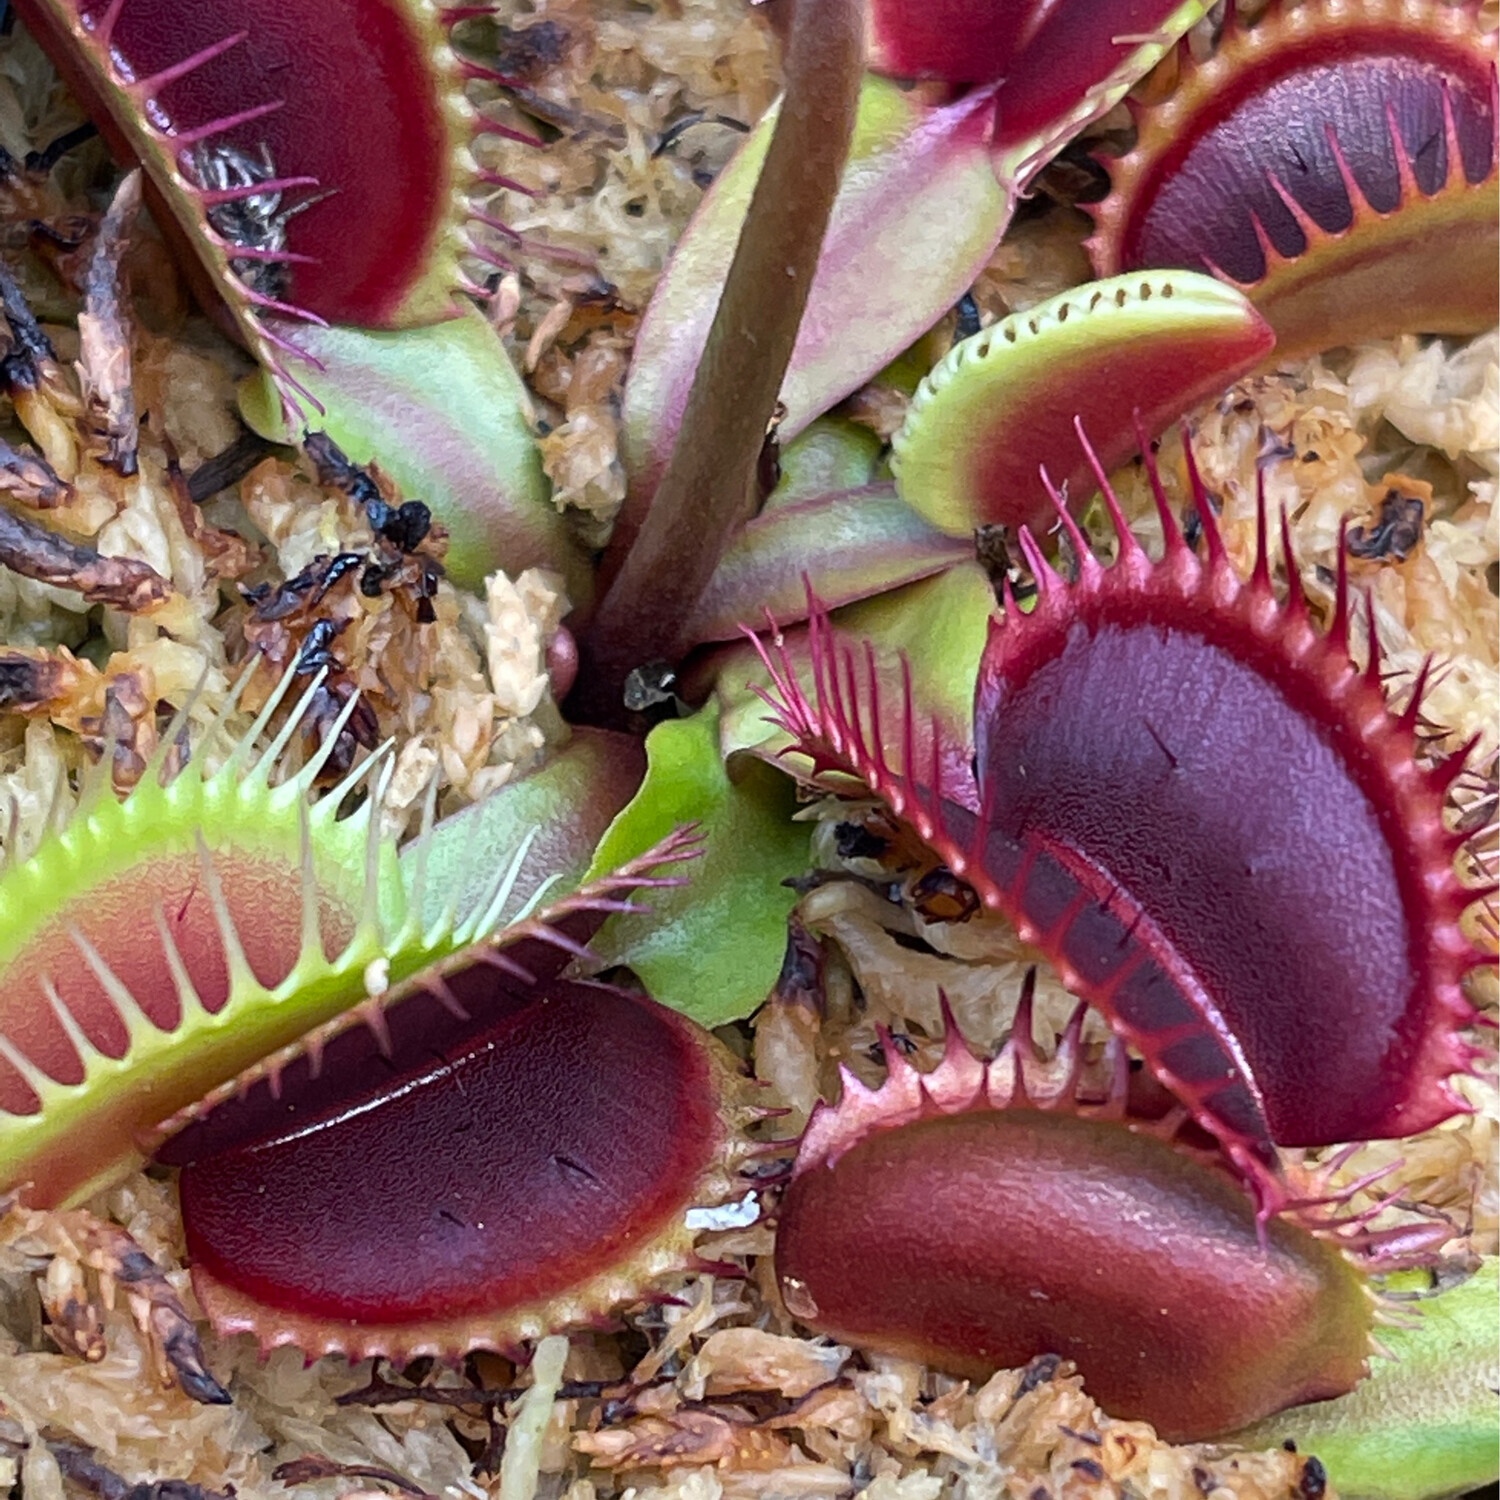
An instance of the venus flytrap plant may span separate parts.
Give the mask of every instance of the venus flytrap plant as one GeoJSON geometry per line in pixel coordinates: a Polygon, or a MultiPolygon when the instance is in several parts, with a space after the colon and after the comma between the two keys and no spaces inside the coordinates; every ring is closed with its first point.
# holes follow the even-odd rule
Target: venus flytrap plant
{"type": "MultiPolygon", "coordinates": [[[[166,1141],[165,1159],[196,1164],[184,1176],[184,1209],[201,1297],[220,1329],[251,1327],[266,1347],[292,1340],[307,1352],[457,1353],[601,1318],[643,1295],[652,1277],[695,1264],[685,1211],[731,1197],[753,1110],[730,1058],[697,1026],[641,996],[555,977],[604,914],[632,910],[631,889],[675,883],[653,873],[692,854],[692,840],[670,835],[618,869],[561,894],[525,867],[533,845],[541,844],[555,869],[586,855],[614,804],[591,788],[595,813],[580,820],[572,786],[529,787],[508,806],[513,837],[502,852],[495,808],[463,858],[432,832],[414,846],[406,880],[379,834],[382,755],[309,804],[322,756],[279,783],[272,779],[300,719],[295,711],[266,751],[253,750],[279,704],[279,692],[214,772],[193,761],[168,780],[158,759],[123,802],[97,787],[71,821],[0,880],[7,925],[4,1105],[0,1133],[6,1179],[33,1206],[77,1203],[118,1179],[166,1141]],[[498,1178],[510,1195],[481,1208],[470,1227],[500,1260],[477,1287],[472,1245],[457,1247],[445,1282],[428,1223],[451,1219],[450,1181],[409,1144],[426,1130],[439,1142],[462,1122],[438,1119],[446,1104],[465,1114],[479,1102],[500,1137],[535,1142],[535,1169],[498,1178]],[[353,1255],[368,1219],[370,1187],[355,1163],[364,1148],[373,1169],[395,1149],[413,1163],[388,1220],[411,1234],[407,1261],[397,1258],[394,1226],[378,1260],[404,1290],[385,1302],[353,1255]],[[304,1266],[273,1253],[301,1293],[257,1296],[256,1254],[276,1247],[278,1216],[314,1258],[304,1266]],[[305,1280],[311,1264],[341,1264],[353,1279],[319,1299],[305,1280]],[[238,1196],[241,1174],[268,1169],[293,1198],[250,1189],[258,1218],[238,1196]],[[483,1235],[486,1213],[505,1221],[523,1210],[532,1230],[520,1243],[483,1235]],[[400,1111],[368,1102],[405,1069],[414,1076],[395,1092],[416,1115],[416,1138],[400,1111]],[[618,1212],[588,1214],[597,1236],[583,1244],[579,1213],[607,1179],[618,1212]],[[319,1174],[319,1148],[333,1150],[350,1197],[342,1202],[319,1174]],[[606,1080],[626,1053],[636,1057],[632,1092],[611,1094],[606,1080]],[[345,1129],[325,1130],[330,1112],[376,1129],[365,1148],[345,1129]],[[312,1149],[313,1197],[291,1214],[306,1152],[312,1149]],[[339,821],[347,795],[375,778],[357,813],[339,821]],[[570,1155],[552,1151],[561,1124],[579,1138],[570,1155]],[[541,1178],[562,1172],[548,1208],[541,1178]],[[619,1154],[591,1157],[591,1140],[619,1154]]],[[[394,1191],[400,1178],[387,1168],[376,1173],[394,1191]]]]}
{"type": "MultiPolygon", "coordinates": [[[[1327,634],[1315,627],[1291,566],[1290,598],[1278,597],[1264,536],[1248,582],[1234,572],[1195,474],[1202,559],[1159,494],[1168,555],[1157,564],[1130,537],[1096,454],[1070,473],[1074,497],[1095,481],[1119,533],[1119,562],[1106,573],[1073,518],[1031,475],[1081,412],[1112,463],[1146,441],[1130,425],[1137,404],[1156,427],[1270,350],[1265,327],[1238,294],[1175,273],[1085,289],[980,336],[919,397],[898,450],[903,507],[850,444],[823,487],[756,509],[778,394],[802,429],[947,310],[1003,232],[1017,197],[1061,144],[1112,105],[1207,5],[946,6],[935,26],[914,7],[870,7],[877,64],[942,86],[906,93],[876,78],[860,87],[859,16],[852,0],[801,0],[788,31],[788,95],[721,178],[675,256],[643,325],[626,398],[631,495],[600,573],[570,710],[592,728],[534,781],[427,832],[390,879],[384,850],[366,843],[359,911],[382,925],[369,962],[316,951],[306,829],[337,820],[295,801],[297,840],[283,809],[279,847],[311,1005],[287,1039],[253,1034],[171,1123],[198,1286],[220,1328],[252,1330],[267,1348],[454,1356],[475,1346],[509,1347],[649,1296],[653,1278],[695,1265],[688,1211],[743,1187],[744,1131],[757,1118],[724,1051],[683,1014],[710,1023],[743,1015],[763,993],[790,895],[776,887],[805,857],[786,782],[732,755],[772,758],[821,790],[862,787],[908,827],[1137,1048],[1181,1109],[1217,1138],[1216,1167],[1108,1116],[1075,1075],[1041,1124],[1012,1115],[1034,1059],[1021,1034],[987,1069],[955,1040],[927,1083],[893,1063],[880,1108],[852,1091],[805,1146],[782,1237],[788,1309],[812,1324],[969,1370],[1028,1355],[992,1331],[1004,1310],[962,1308],[964,1329],[900,1328],[883,1290],[930,1279],[910,1257],[815,1288],[851,1215],[828,1146],[829,1119],[871,1127],[872,1149],[910,1127],[978,1131],[972,1156],[900,1147],[853,1195],[903,1214],[947,1168],[1004,1157],[1050,1212],[1055,1167],[1088,1180],[1105,1163],[1194,1257],[1233,1274],[1159,1289],[1189,1328],[1209,1313],[1193,1401],[1112,1381],[1139,1351],[1077,1341],[1086,1377],[1187,1437],[1347,1386],[1359,1375],[1368,1324],[1359,1283],[1311,1227],[1361,1242],[1365,1221],[1335,1222],[1286,1171],[1279,1146],[1404,1133],[1464,1107],[1452,1081],[1476,1060],[1461,983],[1484,956],[1460,925],[1475,894],[1455,874],[1443,799],[1463,756],[1436,770],[1421,763],[1419,683],[1399,713],[1386,706],[1376,648],[1360,667],[1346,582],[1327,634]],[[1037,520],[1045,500],[1079,560],[1066,585],[1024,531],[1023,552],[1042,590],[1029,616],[1006,590],[1001,620],[986,576],[944,532],[1037,520]],[[776,726],[741,696],[744,647],[686,663],[690,649],[764,616],[795,631],[767,649],[776,726]],[[683,849],[643,849],[673,822],[701,819],[707,835],[698,896],[689,886],[624,910],[628,888],[683,849]],[[626,689],[686,684],[717,703],[606,762],[627,726],[626,689]],[[575,880],[606,823],[595,871],[637,855],[617,874],[526,915],[544,897],[509,853],[534,825],[545,869],[575,880]],[[607,916],[595,956],[629,963],[657,997],[585,983],[561,972],[607,916]],[[896,1119],[925,1090],[942,1113],[982,1074],[1008,1107],[972,1119],[896,1119]],[[789,559],[816,543],[805,568],[870,647],[846,654],[789,559]],[[478,1174],[453,1142],[509,1170],[478,1174]]],[[[265,137],[278,175],[256,175],[261,121],[305,118],[306,98],[272,109],[238,66],[268,34],[261,3],[203,9],[214,29],[136,84],[135,18],[171,12],[167,0],[33,1],[74,72],[107,96],[290,406],[317,401],[362,456],[395,422],[419,493],[447,483],[460,519],[489,474],[529,498],[535,476],[508,367],[495,390],[500,437],[456,393],[475,317],[450,320],[454,184],[470,183],[443,30],[457,14],[370,3],[416,129],[402,172],[445,153],[370,300],[335,282],[367,249],[364,227],[314,268],[297,236],[329,221],[317,193],[368,171],[356,99],[339,116],[332,171],[294,161],[297,140],[265,137]],[[290,335],[266,276],[338,326],[290,335]],[[222,209],[255,208],[271,241],[256,248],[222,209]],[[414,401],[406,350],[437,348],[414,401]],[[199,108],[213,77],[227,76],[225,116],[199,108]],[[197,171],[239,171],[244,180],[207,190],[197,171]],[[322,354],[294,374],[284,343],[322,354]],[[456,419],[430,443],[424,425],[439,409],[456,419]]],[[[961,1271],[974,1237],[964,1207],[924,1229],[961,1271]]],[[[506,549],[554,546],[551,527],[501,509],[506,549]]],[[[1064,1256],[1060,1300],[1080,1298],[1087,1265],[1064,1256]]],[[[195,852],[213,836],[196,814],[173,825],[195,852]]],[[[1459,106],[1438,86],[1451,163],[1459,106]]]]}

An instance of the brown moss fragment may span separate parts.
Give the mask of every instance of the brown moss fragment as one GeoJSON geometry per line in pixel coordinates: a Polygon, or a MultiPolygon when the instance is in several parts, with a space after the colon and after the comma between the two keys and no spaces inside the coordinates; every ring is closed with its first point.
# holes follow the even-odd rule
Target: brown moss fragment
{"type": "Polygon", "coordinates": [[[81,543],[71,542],[26,518],[0,508],[0,562],[28,578],[74,590],[90,602],[106,604],[132,614],[147,611],[169,599],[173,593],[171,583],[148,564],[128,557],[107,557],[81,543]]]}
{"type": "Polygon", "coordinates": [[[137,415],[131,376],[131,313],[123,282],[122,261],[129,244],[130,231],[141,206],[142,179],[139,169],[125,176],[99,226],[84,274],[85,309],[79,314],[80,356],[78,364],[86,427],[103,446],[101,461],[126,478],[137,473],[137,415]]]}
{"type": "Polygon", "coordinates": [[[0,1226],[0,1243],[8,1248],[27,1241],[49,1259],[43,1294],[43,1306],[52,1323],[48,1331],[60,1349],[96,1364],[107,1354],[104,1315],[122,1292],[137,1326],[149,1344],[161,1384],[176,1383],[195,1402],[224,1405],[232,1399],[208,1369],[197,1327],[164,1273],[126,1229],[85,1210],[49,1212],[23,1209],[10,1200],[0,1226]],[[91,1273],[98,1288],[95,1296],[85,1273],[91,1273]]]}
{"type": "Polygon", "coordinates": [[[29,450],[18,450],[0,440],[0,491],[15,498],[19,502],[37,510],[52,509],[72,497],[72,486],[60,478],[45,460],[29,450]]]}

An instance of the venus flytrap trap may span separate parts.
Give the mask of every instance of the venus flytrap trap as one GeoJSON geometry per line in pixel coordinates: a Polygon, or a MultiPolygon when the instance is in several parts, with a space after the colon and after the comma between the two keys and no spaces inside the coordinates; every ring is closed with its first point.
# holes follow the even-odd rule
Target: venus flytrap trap
{"type": "Polygon", "coordinates": [[[205,776],[194,762],[165,784],[149,775],[123,803],[103,794],[8,877],[5,898],[35,929],[9,966],[16,1009],[4,1047],[10,1088],[30,1094],[6,1112],[6,1179],[36,1205],[77,1201],[116,1181],[165,1139],[164,1160],[193,1164],[183,1178],[184,1210],[200,1296],[220,1329],[254,1328],[267,1348],[290,1340],[306,1351],[459,1352],[596,1319],[641,1296],[653,1276],[694,1265],[684,1212],[731,1197],[746,1145],[736,1132],[756,1117],[732,1062],[700,1028],[636,994],[548,977],[581,948],[568,928],[632,909],[630,890],[665,883],[652,872],[694,852],[679,835],[543,906],[551,880],[517,889],[531,845],[591,847],[527,806],[504,859],[482,840],[464,868],[432,835],[416,843],[406,884],[378,833],[379,784],[351,819],[336,814],[369,765],[309,807],[318,759],[279,785],[269,781],[298,718],[258,757],[250,750],[277,705],[274,700],[219,770],[205,776]],[[393,1304],[350,1258],[368,1218],[370,1182],[357,1168],[362,1152],[386,1186],[398,1191],[389,1155],[411,1131],[401,1109],[371,1105],[405,1069],[414,1075],[393,1091],[436,1140],[463,1124],[439,1116],[493,1094],[483,1114],[504,1138],[537,1141],[534,1171],[504,1179],[513,1195],[482,1209],[472,1226],[538,1212],[542,1177],[560,1172],[554,1228],[519,1270],[505,1259],[476,1291],[471,1247],[459,1247],[451,1285],[432,1256],[431,1224],[451,1221],[448,1181],[418,1154],[389,1220],[413,1233],[411,1264],[397,1261],[393,1239],[380,1246],[380,1262],[403,1289],[393,1304]],[[344,1265],[353,1280],[320,1296],[294,1291],[314,1263],[344,1265]],[[256,1302],[260,1254],[269,1252],[292,1278],[292,1292],[256,1302]],[[578,1241],[581,1208],[601,1189],[621,1199],[616,1216],[589,1213],[598,1243],[578,1241]],[[271,1170],[291,1200],[254,1188],[248,1205],[237,1187],[245,1171],[271,1170]],[[612,1095],[605,1078],[627,1052],[636,1058],[634,1091],[612,1095]],[[351,1198],[343,1202],[319,1174],[318,1149],[331,1149],[351,1198]],[[277,1215],[314,1260],[292,1265],[277,1247],[277,1215]],[[298,1162],[312,1149],[315,1189],[297,1214],[298,1162]],[[573,1156],[548,1151],[561,1121],[580,1138],[573,1156]],[[600,1129],[584,1104],[613,1098],[617,1117],[600,1129]],[[591,1139],[620,1151],[612,1166],[588,1156],[591,1139]],[[253,1316],[233,1288],[249,1284],[253,1316]],[[24,1004],[37,987],[51,1007],[24,1004]]]}
{"type": "Polygon", "coordinates": [[[1118,277],[1079,287],[962,340],[924,379],[892,444],[892,464],[900,493],[912,508],[945,533],[968,536],[980,525],[1028,526],[1045,535],[1054,520],[1038,471],[1050,466],[1059,489],[1077,509],[1093,494],[1093,473],[1082,454],[1064,469],[1076,414],[1085,412],[1099,465],[1110,470],[1138,450],[1141,431],[1153,438],[1180,415],[1266,360],[1275,342],[1270,329],[1243,296],[1203,275],[1182,272],[1118,277]]]}
{"type": "Polygon", "coordinates": [[[484,203],[494,186],[514,187],[478,166],[470,147],[485,132],[513,133],[484,117],[465,95],[466,82],[487,72],[455,49],[453,29],[463,14],[428,2],[290,7],[269,0],[221,0],[186,7],[163,0],[36,0],[18,8],[121,152],[141,162],[191,264],[265,367],[276,372],[293,407],[317,402],[299,387],[299,324],[389,328],[431,324],[456,315],[463,259],[509,233],[484,203]]]}
{"type": "Polygon", "coordinates": [[[1180,48],[1177,85],[1158,103],[1133,107],[1138,139],[1122,158],[1104,160],[1112,191],[1089,209],[1097,223],[1090,247],[1097,273],[1175,266],[1210,271],[1243,290],[1272,324],[1282,353],[1301,354],[1402,332],[1474,333],[1492,325],[1500,312],[1493,271],[1500,250],[1496,110],[1496,35],[1474,3],[1276,2],[1251,22],[1231,6],[1224,33],[1206,61],[1180,48]]]}
{"type": "MultiPolygon", "coordinates": [[[[288,1343],[308,1354],[456,1357],[475,1348],[510,1350],[560,1328],[598,1326],[648,1295],[654,1280],[699,1266],[686,1214],[744,1195],[738,1172],[754,1149],[744,1132],[761,1115],[733,1057],[699,1025],[639,993],[561,977],[561,962],[584,951],[567,933],[569,919],[634,910],[622,897],[638,886],[672,886],[653,872],[693,854],[692,840],[674,835],[608,876],[421,969],[381,994],[379,1028],[337,1022],[279,1061],[276,1085],[259,1084],[169,1141],[163,1158],[182,1165],[182,1210],[197,1294],[218,1330],[254,1333],[265,1350],[288,1343]]],[[[503,889],[467,930],[485,932],[510,895],[503,889]]]]}
{"type": "Polygon", "coordinates": [[[1098,1066],[1087,1070],[1081,1043],[1082,1005],[1050,1060],[1036,1048],[1029,979],[1010,1037],[994,1059],[975,1059],[949,1013],[943,1062],[932,1072],[919,1073],[886,1036],[887,1080],[873,1093],[846,1070],[840,1102],[814,1111],[780,1211],[776,1267],[784,1301],[797,1318],[838,1338],[979,1378],[1050,1352],[1076,1361],[1109,1412],[1150,1423],[1169,1441],[1214,1437],[1281,1406],[1325,1399],[1351,1390],[1365,1374],[1375,1309],[1351,1250],[1372,1258],[1380,1243],[1312,1208],[1263,1223],[1226,1160],[1176,1142],[1181,1113],[1156,1121],[1132,1109],[1124,1046],[1116,1037],[1098,1066]],[[858,1259],[867,1269],[855,1278],[847,1270],[858,1259]]]}
{"type": "MultiPolygon", "coordinates": [[[[26,859],[8,864],[0,880],[7,1004],[1,1028],[0,1119],[5,1183],[36,1205],[68,1205],[86,1198],[145,1159],[152,1129],[345,1005],[365,966],[411,935],[388,911],[400,887],[393,852],[378,843],[371,799],[342,822],[336,816],[344,796],[379,777],[381,756],[358,767],[328,795],[309,805],[310,792],[337,736],[300,769],[281,776],[283,753],[318,688],[315,681],[266,749],[256,748],[291,682],[290,675],[220,765],[196,757],[172,775],[166,764],[177,737],[169,733],[130,795],[118,801],[98,773],[74,814],[26,859]]],[[[215,754],[212,729],[198,755],[215,754]]]]}

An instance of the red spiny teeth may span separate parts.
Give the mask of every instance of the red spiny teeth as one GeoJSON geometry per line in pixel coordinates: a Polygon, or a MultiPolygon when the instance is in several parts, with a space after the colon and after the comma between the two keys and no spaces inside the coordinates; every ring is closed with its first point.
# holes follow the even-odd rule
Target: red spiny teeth
{"type": "Polygon", "coordinates": [[[284,107],[285,101],[277,99],[247,108],[235,114],[216,118],[194,129],[173,129],[172,140],[180,147],[193,145],[221,134],[226,134],[242,126],[251,124],[284,107]]]}
{"type": "Polygon", "coordinates": [[[136,77],[128,70],[123,71],[126,85],[144,102],[154,102],[160,91],[235,48],[246,40],[248,32],[242,30],[224,37],[193,54],[165,67],[144,78],[136,77]]]}

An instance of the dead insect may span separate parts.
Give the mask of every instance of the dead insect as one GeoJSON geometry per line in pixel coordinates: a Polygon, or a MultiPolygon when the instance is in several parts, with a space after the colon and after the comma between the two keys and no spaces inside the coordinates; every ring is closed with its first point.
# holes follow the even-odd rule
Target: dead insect
{"type": "Polygon", "coordinates": [[[972,886],[960,880],[946,866],[936,866],[916,881],[911,890],[911,905],[925,921],[942,923],[967,922],[980,911],[980,898],[972,886]]]}
{"type": "Polygon", "coordinates": [[[1372,525],[1351,527],[1345,544],[1351,557],[1369,561],[1405,561],[1421,542],[1426,505],[1421,497],[1406,493],[1394,485],[1387,489],[1381,501],[1379,519],[1372,525]]]}
{"type": "Polygon", "coordinates": [[[349,573],[360,566],[366,560],[364,554],[356,552],[344,552],[333,557],[314,596],[314,603],[321,602],[330,590],[349,573]]]}
{"type": "Polygon", "coordinates": [[[778,401],[772,411],[757,464],[757,484],[760,501],[764,501],[775,490],[781,479],[780,446],[778,431],[787,414],[787,408],[783,402],[778,401]]]}
{"type": "Polygon", "coordinates": [[[337,670],[343,666],[332,653],[332,643],[347,625],[348,621],[334,621],[326,619],[319,619],[314,622],[305,639],[295,670],[297,676],[308,675],[330,668],[337,670]]]}
{"type": "Polygon", "coordinates": [[[670,705],[682,710],[682,701],[677,695],[678,678],[674,669],[665,662],[658,662],[633,669],[626,678],[623,697],[625,708],[634,713],[670,705]]]}
{"type": "MultiPolygon", "coordinates": [[[[238,249],[254,253],[230,256],[230,268],[247,288],[266,297],[284,301],[288,288],[287,242],[287,221],[328,195],[319,194],[286,206],[282,190],[274,188],[218,201],[206,210],[207,220],[232,251],[238,249]]],[[[237,192],[276,180],[277,174],[269,149],[263,142],[255,155],[221,141],[199,141],[192,149],[189,159],[199,187],[206,194],[237,192]]]]}
{"type": "Polygon", "coordinates": [[[983,327],[980,309],[971,291],[964,293],[955,306],[955,325],[953,339],[955,345],[981,332],[983,327]]]}

